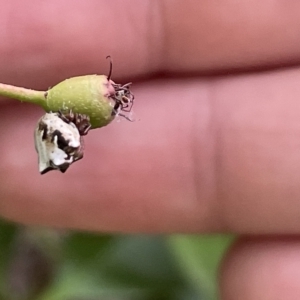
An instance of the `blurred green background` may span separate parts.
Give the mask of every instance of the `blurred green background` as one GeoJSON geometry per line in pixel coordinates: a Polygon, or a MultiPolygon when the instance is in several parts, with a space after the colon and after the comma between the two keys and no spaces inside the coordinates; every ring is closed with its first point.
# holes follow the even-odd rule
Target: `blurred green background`
{"type": "Polygon", "coordinates": [[[217,290],[217,275],[219,264],[224,253],[233,241],[234,237],[227,235],[166,235],[162,236],[152,235],[108,235],[71,231],[62,231],[44,228],[28,227],[13,224],[0,220],[0,299],[11,300],[144,300],[152,299],[159,300],[211,300],[218,299],[217,290]]]}

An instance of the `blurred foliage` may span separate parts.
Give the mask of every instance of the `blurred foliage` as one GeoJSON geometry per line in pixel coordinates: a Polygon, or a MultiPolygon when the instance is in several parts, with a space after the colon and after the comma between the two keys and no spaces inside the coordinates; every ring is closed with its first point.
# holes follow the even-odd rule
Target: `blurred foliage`
{"type": "Polygon", "coordinates": [[[178,235],[165,236],[143,235],[103,235],[91,233],[60,231],[50,229],[25,227],[0,221],[0,300],[139,300],[212,300],[217,299],[217,272],[220,261],[224,253],[232,241],[234,237],[223,235],[208,235],[204,236],[178,235]]]}

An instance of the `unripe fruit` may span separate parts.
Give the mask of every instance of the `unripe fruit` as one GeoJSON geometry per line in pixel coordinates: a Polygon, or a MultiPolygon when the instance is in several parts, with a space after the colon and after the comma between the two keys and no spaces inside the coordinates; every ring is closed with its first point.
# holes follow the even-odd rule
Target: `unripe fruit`
{"type": "Polygon", "coordinates": [[[97,128],[108,125],[114,118],[115,92],[114,83],[104,75],[87,75],[85,76],[79,76],[64,80],[50,89],[45,93],[46,103],[45,109],[49,112],[55,112],[63,110],[71,110],[76,113],[87,115],[90,118],[91,128],[97,128]]]}

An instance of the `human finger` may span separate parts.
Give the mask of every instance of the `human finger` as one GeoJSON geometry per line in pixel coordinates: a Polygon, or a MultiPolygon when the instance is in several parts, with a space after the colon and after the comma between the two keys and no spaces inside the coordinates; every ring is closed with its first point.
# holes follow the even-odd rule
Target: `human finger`
{"type": "Polygon", "coordinates": [[[243,299],[248,300],[265,299],[263,300],[284,299],[299,299],[300,295],[300,290],[298,280],[300,273],[300,259],[299,255],[300,251],[300,242],[298,236],[282,237],[245,237],[240,239],[231,250],[225,259],[220,276],[220,287],[221,299],[226,300],[243,299]]]}
{"type": "Polygon", "coordinates": [[[29,1],[14,0],[2,2],[0,14],[1,26],[0,33],[1,43],[0,50],[1,82],[20,84],[34,88],[46,88],[64,79],[75,75],[107,72],[108,66],[104,58],[110,54],[114,59],[114,77],[122,77],[139,78],[159,73],[181,74],[190,72],[199,73],[250,69],[299,63],[300,38],[298,33],[300,5],[297,1],[287,3],[278,1],[255,1],[238,3],[230,1],[216,2],[208,1],[145,1],[141,2],[131,1],[62,1],[41,2],[33,0],[29,1]]]}
{"type": "Polygon", "coordinates": [[[154,81],[135,85],[137,101],[134,108],[140,121],[113,123],[101,130],[93,131],[86,137],[86,149],[84,159],[73,165],[66,174],[52,173],[40,176],[37,171],[36,155],[33,146],[32,131],[41,111],[31,109],[27,106],[3,106],[1,112],[1,151],[2,155],[1,172],[1,214],[11,219],[23,222],[107,231],[180,232],[210,232],[223,231],[243,233],[298,233],[300,224],[299,203],[300,191],[299,184],[299,131],[300,107],[299,70],[293,70],[243,75],[212,79],[199,78],[183,80],[154,81]]]}

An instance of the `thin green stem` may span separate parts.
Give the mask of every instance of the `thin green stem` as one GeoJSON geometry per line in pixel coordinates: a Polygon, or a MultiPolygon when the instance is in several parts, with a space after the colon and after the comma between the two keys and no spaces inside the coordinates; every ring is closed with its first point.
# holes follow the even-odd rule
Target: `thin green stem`
{"type": "Polygon", "coordinates": [[[23,88],[5,84],[0,83],[0,96],[2,96],[16,99],[21,101],[22,102],[26,102],[36,104],[41,106],[45,109],[47,106],[45,95],[45,91],[39,91],[23,88]]]}

